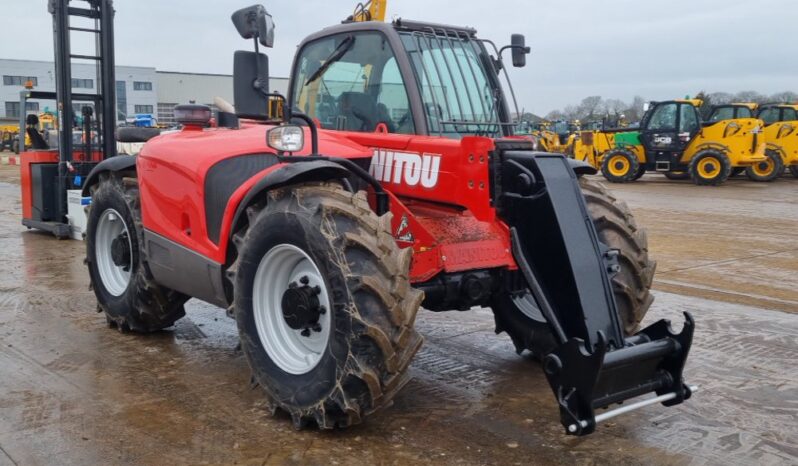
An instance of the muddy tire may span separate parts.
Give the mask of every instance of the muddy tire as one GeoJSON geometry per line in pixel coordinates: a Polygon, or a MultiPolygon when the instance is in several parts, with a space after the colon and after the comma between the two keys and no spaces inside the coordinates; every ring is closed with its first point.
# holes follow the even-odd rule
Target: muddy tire
{"type": "Polygon", "coordinates": [[[248,224],[232,236],[238,256],[226,274],[234,286],[233,312],[237,321],[242,347],[253,373],[253,381],[263,388],[272,412],[279,408],[289,413],[297,429],[313,422],[323,429],[359,424],[366,415],[390,404],[397,391],[409,380],[408,365],[423,341],[414,328],[415,318],[424,294],[410,287],[408,276],[412,254],[411,248],[399,249],[390,232],[390,213],[379,217],[369,208],[364,193],[351,194],[336,184],[305,184],[271,191],[267,198],[246,208],[248,224]],[[308,297],[307,306],[297,307],[295,295],[308,297]]]}
{"type": "Polygon", "coordinates": [[[798,178],[798,165],[793,165],[789,167],[789,170],[793,177],[798,178]]]}
{"type": "Polygon", "coordinates": [[[764,182],[769,182],[774,180],[783,174],[785,168],[783,159],[779,153],[773,150],[768,149],[765,154],[767,158],[767,160],[748,167],[745,170],[747,177],[753,181],[764,182]]]}
{"type": "Polygon", "coordinates": [[[643,177],[647,171],[645,167],[646,166],[640,165],[637,170],[633,178],[633,181],[636,181],[643,177]]]}
{"type": "MultiPolygon", "coordinates": [[[[601,241],[610,248],[618,249],[620,270],[611,280],[622,326],[627,336],[635,333],[653,301],[650,291],[657,263],[649,259],[646,231],[638,227],[628,206],[611,195],[603,185],[583,177],[579,181],[589,211],[601,241]]],[[[556,345],[554,337],[530,294],[526,293],[515,296],[499,296],[493,304],[497,333],[504,331],[509,334],[519,355],[523,350],[530,350],[536,357],[541,358],[553,350],[556,345]]]]}
{"type": "Polygon", "coordinates": [[[609,181],[615,183],[624,183],[633,181],[639,178],[640,164],[638,158],[632,151],[622,148],[613,149],[605,153],[602,157],[601,174],[609,181]]]}
{"type": "Polygon", "coordinates": [[[694,155],[689,165],[689,174],[694,184],[706,186],[716,186],[722,184],[729,178],[732,169],[730,160],[724,153],[714,149],[705,149],[694,155]]]}
{"type": "Polygon", "coordinates": [[[169,327],[186,314],[183,305],[189,297],[158,285],[147,268],[144,252],[141,247],[143,243],[140,206],[138,187],[134,172],[121,173],[103,173],[98,184],[91,187],[92,203],[88,209],[86,242],[87,248],[86,264],[89,270],[92,288],[97,298],[99,310],[105,312],[109,323],[124,331],[151,332],[169,327]]]}

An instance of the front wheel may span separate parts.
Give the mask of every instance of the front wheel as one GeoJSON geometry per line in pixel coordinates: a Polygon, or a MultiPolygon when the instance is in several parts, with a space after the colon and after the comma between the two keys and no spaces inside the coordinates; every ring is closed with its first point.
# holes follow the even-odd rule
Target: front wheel
{"type": "Polygon", "coordinates": [[[424,294],[410,287],[408,276],[412,249],[399,249],[390,233],[390,213],[378,218],[370,208],[363,193],[352,194],[333,184],[308,184],[272,191],[263,202],[247,208],[248,225],[234,235],[233,242],[238,252],[238,258],[228,271],[234,285],[234,310],[243,349],[253,373],[254,380],[264,389],[272,409],[280,408],[290,413],[297,429],[311,422],[325,429],[357,424],[368,414],[391,403],[393,396],[409,380],[408,365],[423,341],[413,327],[424,294]]]}
{"type": "Polygon", "coordinates": [[[746,168],[746,174],[751,181],[766,182],[773,181],[783,173],[784,169],[784,161],[778,152],[768,149],[766,152],[766,160],[755,164],[746,168]]]}
{"type": "Polygon", "coordinates": [[[790,173],[791,173],[793,177],[798,178],[798,165],[793,165],[789,167],[790,173]]]}
{"type": "Polygon", "coordinates": [[[690,163],[689,168],[690,177],[696,185],[719,185],[725,182],[730,176],[732,167],[729,158],[722,152],[712,149],[706,149],[695,154],[690,163]]]}
{"type": "Polygon", "coordinates": [[[141,332],[152,332],[171,326],[177,320],[185,315],[183,305],[187,297],[158,285],[150,275],[143,259],[141,217],[137,183],[134,172],[122,174],[118,173],[102,173],[100,182],[91,188],[92,199],[87,218],[87,264],[93,289],[100,309],[105,312],[109,322],[120,329],[141,332]]]}
{"type": "MultiPolygon", "coordinates": [[[[638,227],[628,206],[611,195],[601,184],[583,177],[579,181],[588,209],[597,231],[600,241],[610,248],[619,250],[620,271],[612,278],[613,289],[621,324],[627,336],[635,333],[653,301],[650,291],[657,263],[649,258],[646,231],[638,227]]],[[[497,332],[504,331],[510,335],[518,354],[527,349],[540,359],[556,347],[555,339],[529,291],[514,295],[504,294],[497,297],[492,304],[497,332]]]]}

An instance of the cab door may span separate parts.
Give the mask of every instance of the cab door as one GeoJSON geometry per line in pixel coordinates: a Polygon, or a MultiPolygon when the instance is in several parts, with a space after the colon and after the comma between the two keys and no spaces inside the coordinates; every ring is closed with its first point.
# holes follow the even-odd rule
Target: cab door
{"type": "Polygon", "coordinates": [[[663,171],[676,169],[682,153],[701,128],[697,110],[692,104],[672,101],[656,104],[643,123],[641,130],[640,139],[646,151],[648,168],[663,171]]]}

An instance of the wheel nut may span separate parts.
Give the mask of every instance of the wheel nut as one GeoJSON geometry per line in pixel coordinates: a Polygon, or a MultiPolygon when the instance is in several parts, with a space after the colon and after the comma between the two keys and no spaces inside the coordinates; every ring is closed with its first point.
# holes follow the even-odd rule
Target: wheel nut
{"type": "Polygon", "coordinates": [[[307,285],[309,282],[309,278],[306,276],[302,276],[300,279],[300,283],[304,285],[307,285]]]}
{"type": "Polygon", "coordinates": [[[312,330],[315,332],[321,332],[321,325],[318,323],[317,323],[313,325],[312,330]]]}
{"type": "Polygon", "coordinates": [[[312,289],[315,294],[320,294],[321,290],[320,286],[316,285],[318,286],[314,286],[312,289]]]}
{"type": "Polygon", "coordinates": [[[297,286],[299,285],[295,282],[290,282],[288,286],[291,289],[299,287],[297,286]]]}
{"type": "Polygon", "coordinates": [[[301,335],[305,337],[309,337],[310,335],[310,329],[308,328],[304,328],[300,333],[301,335]]]}
{"type": "Polygon", "coordinates": [[[322,315],[326,313],[327,311],[326,307],[324,305],[320,305],[318,308],[318,311],[320,315],[322,315]]]}

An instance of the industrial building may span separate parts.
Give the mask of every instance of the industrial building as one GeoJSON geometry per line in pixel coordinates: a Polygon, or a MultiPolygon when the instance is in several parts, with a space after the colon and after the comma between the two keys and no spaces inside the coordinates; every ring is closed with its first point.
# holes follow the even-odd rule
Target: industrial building
{"type": "MultiPolygon", "coordinates": [[[[219,97],[231,103],[233,102],[233,75],[176,72],[168,71],[157,71],[157,118],[160,125],[170,125],[174,123],[174,117],[173,110],[176,105],[183,103],[194,103],[212,106],[214,97],[219,97]]],[[[277,92],[287,96],[288,79],[271,77],[269,83],[271,92],[277,92]]]]}
{"type": "MultiPolygon", "coordinates": [[[[174,122],[173,107],[181,103],[195,103],[211,105],[214,97],[218,96],[228,101],[233,102],[233,75],[158,71],[153,67],[127,66],[116,66],[117,121],[122,123],[137,114],[154,114],[161,125],[170,125],[174,122]]],[[[0,59],[0,73],[2,80],[0,87],[0,120],[12,125],[19,121],[20,109],[20,93],[29,81],[37,91],[55,91],[54,66],[52,62],[30,60],[0,59]]],[[[95,64],[73,64],[73,91],[83,93],[95,93],[97,88],[95,64]]],[[[55,102],[42,100],[27,102],[27,113],[37,113],[55,110],[55,102]]],[[[287,95],[288,78],[270,78],[270,91],[287,95]]],[[[75,103],[76,113],[83,104],[75,103]]]]}

